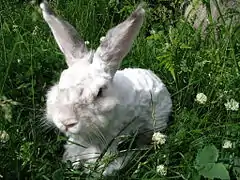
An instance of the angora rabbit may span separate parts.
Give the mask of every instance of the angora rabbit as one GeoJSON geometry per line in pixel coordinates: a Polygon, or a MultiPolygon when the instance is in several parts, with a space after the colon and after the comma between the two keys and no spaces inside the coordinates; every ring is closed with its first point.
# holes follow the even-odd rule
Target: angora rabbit
{"type": "MultiPolygon", "coordinates": [[[[117,139],[113,140],[118,135],[128,135],[135,132],[142,133],[149,131],[153,132],[155,128],[162,130],[167,127],[168,117],[171,111],[172,103],[169,92],[162,82],[152,71],[138,68],[130,68],[122,70],[118,70],[122,60],[128,53],[142,25],[145,12],[141,5],[124,21],[115,27],[109,30],[96,51],[89,51],[75,29],[67,22],[56,16],[47,3],[43,1],[40,5],[45,20],[50,27],[56,41],[65,57],[68,68],[62,72],[59,82],[51,88],[47,94],[47,100],[46,115],[48,120],[54,124],[59,129],[66,134],[70,141],[65,146],[65,152],[62,160],[70,160],[75,165],[82,163],[94,163],[107,147],[109,153],[114,153],[118,152],[117,146],[118,144],[117,139]],[[111,142],[111,146],[107,146],[111,142]]],[[[107,166],[104,172],[106,176],[124,167],[123,158],[119,157],[107,166]]],[[[142,136],[143,140],[147,136],[142,136]]]]}

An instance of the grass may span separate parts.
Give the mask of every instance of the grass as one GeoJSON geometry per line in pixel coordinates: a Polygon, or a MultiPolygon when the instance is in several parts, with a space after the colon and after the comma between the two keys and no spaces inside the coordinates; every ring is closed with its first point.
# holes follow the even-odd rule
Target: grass
{"type": "MultiPolygon", "coordinates": [[[[223,163],[231,178],[235,179],[240,177],[240,111],[226,110],[224,104],[231,99],[240,100],[240,37],[239,24],[227,24],[223,25],[213,24],[207,28],[206,34],[202,36],[201,31],[194,29],[179,16],[176,24],[163,29],[156,29],[156,34],[149,35],[149,21],[145,22],[144,26],[130,53],[124,60],[122,67],[138,67],[151,69],[161,77],[172,95],[173,101],[173,114],[174,120],[165,133],[168,137],[165,144],[156,149],[152,148],[141,153],[136,157],[128,168],[121,172],[118,179],[198,179],[203,173],[196,166],[196,158],[203,148],[209,145],[214,145],[218,151],[217,162],[223,163]],[[195,99],[198,93],[204,93],[207,97],[207,103],[199,104],[195,99]],[[167,175],[163,176],[156,171],[156,167],[162,164],[167,168],[167,175]],[[222,147],[224,140],[230,140],[233,144],[232,148],[226,149],[222,147]],[[132,173],[139,167],[137,173],[132,173]],[[213,30],[218,26],[218,31],[213,30]]],[[[43,119],[46,90],[57,81],[61,72],[66,66],[63,56],[55,43],[48,27],[41,17],[36,6],[29,3],[20,3],[4,0],[1,4],[0,27],[0,109],[1,116],[0,127],[1,132],[6,131],[10,138],[7,142],[0,141],[0,179],[41,179],[92,179],[83,174],[81,170],[70,170],[68,164],[61,163],[61,158],[63,151],[64,137],[56,129],[43,127],[43,119]]],[[[134,7],[134,3],[125,1],[124,7],[119,7],[112,1],[100,0],[96,1],[78,0],[68,1],[59,0],[53,2],[53,6],[57,12],[79,29],[82,36],[90,42],[92,48],[96,48],[100,38],[111,27],[125,18],[134,7]],[[122,9],[121,13],[117,13],[119,9],[122,9]]],[[[149,20],[152,13],[147,13],[149,20]]]]}

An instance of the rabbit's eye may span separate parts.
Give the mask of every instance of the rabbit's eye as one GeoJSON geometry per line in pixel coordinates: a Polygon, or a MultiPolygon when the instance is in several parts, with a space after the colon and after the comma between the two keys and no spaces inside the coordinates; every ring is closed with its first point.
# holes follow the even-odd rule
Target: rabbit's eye
{"type": "Polygon", "coordinates": [[[101,97],[103,92],[103,88],[100,88],[98,92],[97,97],[101,97]]]}

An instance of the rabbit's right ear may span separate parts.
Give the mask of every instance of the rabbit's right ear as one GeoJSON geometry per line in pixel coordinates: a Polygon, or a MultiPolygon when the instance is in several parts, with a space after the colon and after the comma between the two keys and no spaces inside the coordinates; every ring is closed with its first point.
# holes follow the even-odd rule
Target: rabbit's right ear
{"type": "Polygon", "coordinates": [[[140,29],[143,23],[143,22],[145,11],[142,6],[144,4],[140,4],[134,12],[124,21],[111,29],[107,32],[106,36],[101,43],[94,54],[93,63],[100,64],[101,68],[103,66],[104,70],[111,74],[113,76],[117,70],[121,63],[122,59],[126,56],[130,49],[132,45],[134,40],[139,32],[140,29]]]}
{"type": "Polygon", "coordinates": [[[68,66],[72,65],[77,61],[81,60],[86,61],[91,61],[90,57],[89,59],[90,53],[87,49],[84,42],[80,37],[76,30],[69,23],[58,17],[55,14],[50,8],[47,2],[43,1],[40,5],[40,7],[42,10],[43,15],[44,19],[48,24],[50,28],[59,47],[65,56],[68,66]]]}

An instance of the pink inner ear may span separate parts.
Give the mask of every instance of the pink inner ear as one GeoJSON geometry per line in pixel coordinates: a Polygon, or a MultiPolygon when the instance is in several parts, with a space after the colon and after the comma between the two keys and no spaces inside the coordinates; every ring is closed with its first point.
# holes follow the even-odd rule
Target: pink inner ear
{"type": "Polygon", "coordinates": [[[91,54],[88,50],[86,46],[75,28],[66,21],[59,17],[55,15],[55,14],[48,5],[45,1],[40,4],[43,14],[44,19],[48,24],[59,47],[60,49],[63,53],[65,55],[68,66],[71,66],[78,61],[87,61],[88,63],[89,58],[86,58],[91,54]]]}

